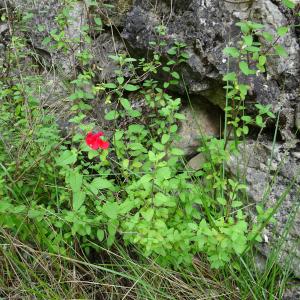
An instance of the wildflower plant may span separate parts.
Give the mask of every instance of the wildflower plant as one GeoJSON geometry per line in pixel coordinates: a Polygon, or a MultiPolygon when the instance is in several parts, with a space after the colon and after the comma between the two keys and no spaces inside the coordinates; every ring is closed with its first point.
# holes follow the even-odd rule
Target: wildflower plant
{"type": "MultiPolygon", "coordinates": [[[[110,56],[118,65],[115,81],[95,83],[95,73],[87,66],[92,56],[87,49],[76,55],[82,71],[71,83],[73,91],[68,98],[72,115],[69,121],[72,128],[70,136],[62,138],[53,115],[44,117],[42,105],[30,88],[32,81],[22,80],[22,84],[1,83],[0,98],[3,104],[0,109],[1,118],[0,129],[1,146],[0,161],[0,223],[3,228],[19,234],[26,240],[33,234],[48,251],[64,254],[68,251],[78,252],[78,247],[88,255],[92,249],[99,251],[102,246],[112,247],[116,239],[139,248],[145,256],[154,258],[159,264],[176,267],[192,265],[194,256],[200,253],[205,254],[214,268],[222,267],[237,255],[242,255],[252,241],[260,239],[262,220],[270,219],[271,211],[258,207],[260,217],[256,223],[250,220],[243,201],[246,188],[245,183],[226,174],[225,165],[231,154],[239,151],[238,144],[248,133],[251,125],[265,126],[267,118],[275,117],[268,107],[257,104],[258,113],[255,117],[246,114],[245,101],[249,87],[239,81],[239,74],[255,75],[257,71],[264,72],[268,55],[260,42],[255,42],[254,35],[272,40],[263,30],[263,25],[252,22],[238,23],[243,35],[239,48],[229,47],[223,51],[226,55],[238,60],[239,73],[228,72],[224,76],[227,105],[224,138],[203,137],[204,144],[198,149],[208,158],[200,171],[195,172],[185,166],[184,151],[174,145],[181,139],[178,133],[180,122],[184,121],[184,115],[180,113],[181,99],[173,95],[172,90],[181,83],[180,67],[189,59],[185,44],[176,40],[171,46],[165,41],[166,27],[162,26],[156,28],[157,40],[150,43],[153,55],[151,60],[133,58],[123,53],[110,56]],[[93,109],[91,101],[104,96],[106,104],[113,103],[115,107],[106,113],[107,127],[96,132],[99,124],[88,121],[93,109]],[[236,138],[234,142],[228,141],[232,130],[236,138]],[[135,106],[136,98],[144,105],[135,106]],[[10,163],[11,156],[19,159],[10,163]],[[25,142],[25,136],[30,138],[30,143],[25,142]],[[15,143],[10,142],[13,135],[15,143]]],[[[59,27],[43,42],[61,51],[68,52],[73,41],[67,40],[64,33],[69,13],[66,9],[57,20],[59,27]]],[[[284,56],[287,52],[274,40],[271,45],[276,54],[284,56]]],[[[287,29],[282,28],[277,30],[280,37],[287,29]]],[[[19,40],[19,52],[25,45],[19,40]]],[[[101,27],[102,22],[94,20],[101,27]]]]}

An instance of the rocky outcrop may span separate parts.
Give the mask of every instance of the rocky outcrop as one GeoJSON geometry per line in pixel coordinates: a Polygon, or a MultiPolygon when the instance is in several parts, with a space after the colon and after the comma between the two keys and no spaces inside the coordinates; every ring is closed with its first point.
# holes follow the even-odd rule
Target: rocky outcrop
{"type": "Polygon", "coordinates": [[[230,172],[239,179],[247,183],[247,192],[249,199],[249,208],[253,207],[253,215],[255,219],[255,204],[265,204],[267,208],[274,208],[276,223],[268,225],[264,230],[263,234],[264,242],[258,245],[260,251],[267,256],[273,251],[278,251],[281,263],[285,266],[290,264],[295,275],[300,277],[300,250],[299,246],[300,238],[300,234],[299,230],[300,226],[300,170],[299,166],[300,158],[299,152],[293,152],[289,153],[285,151],[283,145],[268,142],[254,141],[248,141],[247,143],[240,145],[240,156],[232,156],[227,165],[230,172]]]}
{"type": "MultiPolygon", "coordinates": [[[[170,43],[175,40],[182,41],[187,44],[187,50],[191,56],[187,65],[180,70],[188,87],[189,93],[201,95],[205,97],[210,101],[222,107],[224,106],[224,92],[222,88],[223,84],[221,79],[223,74],[227,71],[228,63],[222,51],[227,45],[235,45],[239,37],[239,30],[234,24],[240,20],[247,18],[264,24],[267,31],[275,33],[277,27],[286,25],[294,21],[281,11],[279,6],[268,0],[251,1],[243,3],[232,1],[225,2],[216,0],[200,1],[174,1],[175,5],[171,6],[169,1],[161,1],[157,3],[153,1],[141,1],[137,0],[129,13],[122,32],[122,36],[132,48],[134,53],[143,52],[149,50],[149,41],[156,39],[154,28],[161,23],[167,26],[167,35],[165,39],[170,43]]],[[[274,111],[280,111],[284,115],[281,127],[283,139],[295,139],[294,130],[295,124],[294,120],[296,105],[299,100],[299,77],[300,64],[299,43],[295,31],[291,30],[287,35],[279,40],[285,47],[289,55],[288,58],[273,57],[267,65],[267,74],[252,77],[247,80],[251,87],[249,100],[265,104],[271,104],[274,111]]]]}

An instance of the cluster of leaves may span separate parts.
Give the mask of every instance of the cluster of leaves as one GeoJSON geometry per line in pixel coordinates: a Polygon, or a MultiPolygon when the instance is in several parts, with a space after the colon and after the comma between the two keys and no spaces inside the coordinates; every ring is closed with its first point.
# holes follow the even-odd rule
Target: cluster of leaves
{"type": "MultiPolygon", "coordinates": [[[[88,67],[92,54],[85,50],[76,54],[83,71],[71,83],[74,89],[68,98],[71,105],[73,133],[70,139],[62,139],[53,116],[45,114],[37,92],[39,84],[38,76],[28,81],[22,79],[22,84],[2,84],[0,92],[1,105],[0,116],[0,194],[2,198],[0,204],[1,226],[21,235],[25,240],[29,232],[35,232],[38,240],[50,251],[65,253],[67,245],[75,248],[79,245],[87,254],[92,247],[97,250],[104,242],[109,248],[119,235],[126,243],[137,245],[148,256],[155,257],[160,264],[176,266],[192,264],[193,255],[201,252],[206,254],[213,268],[223,267],[233,256],[242,254],[253,239],[259,240],[261,225],[271,214],[258,207],[260,217],[257,224],[249,225],[242,201],[246,186],[225,175],[224,165],[233,151],[238,152],[237,143],[231,143],[224,139],[208,138],[199,151],[203,153],[207,160],[199,172],[192,172],[184,167],[184,152],[173,143],[180,140],[178,133],[179,122],[185,119],[180,112],[181,100],[171,95],[172,87],[180,84],[179,65],[187,60],[189,56],[184,50],[186,45],[177,41],[170,47],[164,39],[166,28],[160,25],[157,29],[158,41],[152,41],[153,59],[147,62],[145,58],[138,60],[123,54],[110,57],[118,64],[115,82],[93,84],[94,72],[88,67]],[[116,108],[109,111],[104,117],[114,129],[110,149],[102,151],[92,150],[85,142],[85,135],[98,125],[88,121],[87,115],[94,109],[90,102],[105,93],[106,103],[114,103],[116,108]],[[133,104],[136,98],[143,99],[147,112],[133,104]],[[126,126],[118,126],[124,119],[128,121],[126,126]],[[154,80],[159,73],[162,82],[154,80]]],[[[237,138],[247,135],[251,124],[255,123],[259,126],[265,126],[264,117],[274,117],[269,108],[257,104],[258,113],[257,117],[246,116],[244,103],[249,87],[239,82],[240,74],[229,73],[224,76],[227,91],[226,124],[233,129],[237,138]]],[[[260,43],[255,41],[254,36],[259,35],[270,39],[260,23],[244,22],[239,24],[243,34],[240,48],[226,48],[223,52],[239,61],[240,71],[247,76],[265,71],[267,53],[260,43]]],[[[64,29],[69,23],[70,8],[65,8],[57,19],[58,29],[45,38],[44,43],[50,43],[57,50],[71,51],[71,44],[79,41],[67,39],[64,29]]],[[[89,43],[88,28],[83,28],[85,41],[89,43]]],[[[279,45],[273,45],[277,54],[282,55],[283,51],[279,45]]],[[[277,33],[281,35],[288,30],[280,28],[277,33]]],[[[95,19],[96,24],[101,27],[101,21],[95,19]]],[[[14,38],[11,46],[16,47],[14,38]]]]}
{"type": "Polygon", "coordinates": [[[236,23],[241,28],[242,38],[238,43],[239,48],[233,47],[225,47],[224,54],[238,61],[239,72],[230,72],[224,75],[223,80],[227,83],[224,87],[227,91],[226,96],[227,104],[225,110],[227,112],[228,124],[232,126],[237,137],[249,134],[249,125],[256,125],[262,128],[266,127],[266,122],[268,118],[275,118],[275,116],[271,111],[271,105],[255,104],[258,112],[255,118],[245,113],[245,99],[250,88],[248,84],[243,83],[243,76],[256,76],[266,71],[267,60],[268,56],[272,56],[277,55],[283,57],[287,57],[287,53],[285,49],[279,42],[280,38],[287,34],[289,28],[284,26],[277,29],[277,37],[264,30],[264,25],[248,21],[236,23]]]}

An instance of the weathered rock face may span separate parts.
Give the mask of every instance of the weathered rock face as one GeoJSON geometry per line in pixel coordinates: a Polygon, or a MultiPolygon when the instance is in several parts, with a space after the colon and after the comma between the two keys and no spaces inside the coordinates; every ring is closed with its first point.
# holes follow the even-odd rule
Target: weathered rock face
{"type": "Polygon", "coordinates": [[[300,234],[299,230],[300,226],[300,200],[299,202],[300,182],[299,153],[295,152],[291,153],[285,152],[282,145],[276,144],[272,147],[272,143],[264,142],[249,141],[245,145],[241,145],[241,155],[237,157],[232,156],[228,164],[229,171],[239,178],[245,178],[248,188],[249,203],[256,204],[265,203],[267,208],[272,208],[276,209],[275,218],[278,223],[267,226],[263,234],[265,238],[265,242],[259,245],[260,251],[267,255],[276,247],[280,247],[280,261],[284,266],[291,261],[292,270],[296,276],[300,277],[300,250],[299,248],[300,234]],[[280,239],[280,237],[287,239],[282,245],[276,244],[280,239]]]}
{"type": "MultiPolygon", "coordinates": [[[[227,62],[222,52],[227,45],[235,45],[239,37],[239,30],[234,24],[241,19],[249,18],[265,25],[267,31],[275,33],[277,27],[285,25],[292,21],[287,13],[286,16],[280,7],[269,0],[250,1],[242,4],[216,0],[202,1],[176,1],[172,7],[169,1],[162,1],[158,4],[154,1],[145,1],[137,0],[134,4],[132,10],[128,13],[124,28],[122,32],[122,36],[136,53],[149,50],[149,41],[155,40],[154,27],[162,23],[167,26],[168,33],[165,39],[170,43],[176,39],[186,43],[190,58],[187,64],[181,71],[191,94],[201,94],[210,101],[224,107],[224,94],[222,87],[222,75],[227,71],[227,62]]],[[[252,101],[272,105],[273,110],[282,112],[285,118],[281,125],[283,139],[293,139],[292,129],[296,126],[294,120],[296,103],[300,102],[299,95],[299,77],[300,64],[299,43],[295,32],[291,30],[280,42],[286,47],[289,57],[287,58],[274,57],[267,66],[267,76],[260,75],[246,80],[251,87],[250,93],[252,101]]]]}
{"type": "Polygon", "coordinates": [[[285,291],[283,296],[283,300],[295,300],[300,299],[300,291],[299,282],[293,282],[295,283],[291,283],[290,286],[287,287],[286,291],[285,291]]]}

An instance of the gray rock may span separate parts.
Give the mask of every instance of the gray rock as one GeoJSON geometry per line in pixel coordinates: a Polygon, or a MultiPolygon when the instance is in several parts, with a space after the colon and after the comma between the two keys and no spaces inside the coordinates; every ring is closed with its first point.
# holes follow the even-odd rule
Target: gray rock
{"type": "Polygon", "coordinates": [[[55,0],[41,0],[37,1],[31,0],[11,0],[8,1],[15,11],[20,12],[24,15],[31,14],[31,18],[27,22],[27,28],[26,28],[28,36],[32,44],[38,48],[49,51],[49,46],[44,46],[42,42],[46,36],[49,36],[51,31],[58,28],[55,19],[56,17],[63,7],[63,2],[55,0]]]}
{"type": "Polygon", "coordinates": [[[300,213],[299,209],[300,203],[300,176],[299,160],[285,151],[282,145],[276,144],[273,148],[271,143],[250,141],[240,146],[241,155],[237,157],[232,156],[227,165],[230,172],[240,179],[245,178],[248,188],[247,192],[249,199],[249,207],[254,207],[256,204],[265,203],[267,208],[275,208],[278,203],[280,204],[274,216],[277,222],[266,227],[263,233],[265,240],[263,243],[258,245],[260,251],[267,256],[275,247],[280,247],[279,256],[279,262],[284,266],[290,263],[292,270],[296,276],[300,277],[300,230],[300,213]],[[280,243],[281,240],[285,242],[280,243]]]}
{"type": "Polygon", "coordinates": [[[8,24],[7,23],[4,23],[0,24],[0,34],[1,34],[5,33],[8,29],[8,24]]]}
{"type": "Polygon", "coordinates": [[[192,169],[196,171],[201,169],[203,165],[207,160],[204,154],[202,153],[200,153],[198,154],[188,161],[187,166],[187,167],[192,169]]]}
{"type": "Polygon", "coordinates": [[[123,27],[126,19],[126,14],[132,7],[134,0],[105,0],[103,1],[104,5],[101,5],[101,8],[99,12],[102,15],[104,23],[107,25],[112,25],[118,27],[123,27]],[[105,3],[106,4],[110,5],[110,7],[105,7],[105,3]]]}
{"type": "Polygon", "coordinates": [[[192,98],[194,104],[186,106],[181,112],[186,118],[182,123],[179,132],[181,138],[180,142],[176,142],[175,145],[180,148],[184,150],[185,155],[189,155],[193,154],[197,152],[197,148],[201,145],[201,141],[204,137],[211,136],[216,137],[220,136],[220,126],[222,117],[222,113],[220,109],[209,103],[205,101],[205,100],[201,102],[201,100],[196,101],[192,98]]]}
{"type": "MultiPolygon", "coordinates": [[[[149,41],[156,40],[153,28],[162,23],[167,26],[167,36],[163,38],[170,44],[176,39],[186,43],[190,58],[185,66],[180,70],[183,77],[191,94],[199,94],[205,97],[214,104],[224,107],[224,96],[222,76],[227,70],[227,62],[222,52],[227,45],[236,45],[240,35],[239,30],[234,24],[240,20],[247,18],[264,24],[270,33],[275,33],[277,27],[287,25],[289,15],[283,13],[278,5],[269,0],[250,1],[246,3],[234,3],[215,0],[199,1],[174,1],[175,5],[171,6],[169,1],[139,1],[135,2],[127,17],[122,35],[131,47],[134,53],[138,55],[150,50],[149,41]]],[[[267,65],[267,74],[247,79],[251,87],[249,100],[253,103],[271,104],[274,111],[281,111],[287,121],[280,129],[285,140],[296,138],[293,133],[294,123],[294,107],[298,100],[300,90],[299,77],[300,66],[299,45],[294,30],[290,30],[287,35],[279,40],[285,47],[289,55],[288,58],[273,57],[267,65]]],[[[184,88],[180,87],[178,91],[184,94],[184,88]]]]}
{"type": "Polygon", "coordinates": [[[114,72],[118,67],[115,61],[114,61],[108,56],[122,53],[126,53],[126,49],[123,43],[118,36],[114,36],[109,32],[102,32],[97,38],[93,40],[91,45],[90,50],[93,56],[91,63],[97,67],[96,73],[97,75],[97,79],[99,82],[108,81],[116,77],[116,75],[114,72]]]}
{"type": "MultiPolygon", "coordinates": [[[[268,65],[268,73],[276,77],[289,74],[294,76],[295,81],[299,83],[299,78],[297,78],[299,74],[300,67],[299,52],[299,45],[296,38],[294,33],[290,30],[284,37],[279,39],[279,40],[285,47],[288,53],[288,58],[283,57],[275,56],[272,61],[268,65]]],[[[260,0],[255,2],[250,12],[250,16],[265,25],[265,29],[272,34],[276,34],[276,28],[282,26],[286,26],[288,22],[287,18],[282,14],[277,5],[273,4],[271,0],[260,0]]]]}
{"type": "Polygon", "coordinates": [[[300,298],[300,284],[299,282],[296,282],[289,284],[284,292],[282,300],[299,300],[300,298]]]}

